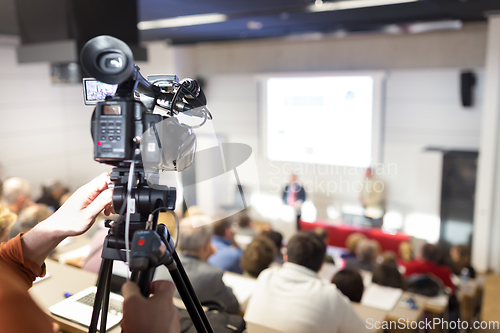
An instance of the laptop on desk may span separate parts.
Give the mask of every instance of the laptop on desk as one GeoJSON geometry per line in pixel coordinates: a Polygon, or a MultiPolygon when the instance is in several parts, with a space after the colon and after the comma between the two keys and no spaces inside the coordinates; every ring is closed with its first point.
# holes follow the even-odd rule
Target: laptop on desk
{"type": "MultiPolygon", "coordinates": [[[[91,286],[48,308],[52,314],[70,321],[89,327],[91,321],[95,297],[97,290],[97,286],[91,286]]],[[[123,297],[119,294],[121,291],[121,287],[126,280],[126,275],[128,271],[128,267],[122,262],[116,261],[113,266],[113,274],[111,280],[111,291],[109,301],[109,305],[106,324],[106,331],[120,323],[122,316],[122,309],[123,297]]],[[[97,328],[100,329],[100,317],[97,328]]]]}
{"type": "MultiPolygon", "coordinates": [[[[91,321],[95,297],[97,290],[97,286],[92,286],[54,305],[49,308],[50,312],[55,315],[76,323],[89,327],[91,321]]],[[[122,309],[123,297],[114,293],[110,293],[109,306],[106,324],[106,331],[118,324],[122,318],[122,309]]],[[[97,327],[100,328],[100,317],[97,327]]]]}

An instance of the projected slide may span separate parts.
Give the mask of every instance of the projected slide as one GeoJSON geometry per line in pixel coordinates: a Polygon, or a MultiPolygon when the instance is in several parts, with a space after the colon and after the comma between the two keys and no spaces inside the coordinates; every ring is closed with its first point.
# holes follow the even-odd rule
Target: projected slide
{"type": "Polygon", "coordinates": [[[373,78],[369,76],[322,77],[272,78],[267,79],[267,151],[269,160],[324,164],[359,167],[368,167],[371,162],[372,134],[373,78]]]}

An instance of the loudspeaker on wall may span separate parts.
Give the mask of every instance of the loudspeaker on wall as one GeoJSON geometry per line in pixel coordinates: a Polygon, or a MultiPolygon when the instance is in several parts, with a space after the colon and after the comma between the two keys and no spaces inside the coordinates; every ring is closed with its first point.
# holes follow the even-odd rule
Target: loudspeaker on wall
{"type": "Polygon", "coordinates": [[[463,107],[472,107],[474,104],[474,90],[476,83],[476,75],[473,71],[467,70],[466,71],[462,71],[461,76],[461,101],[463,107]]]}

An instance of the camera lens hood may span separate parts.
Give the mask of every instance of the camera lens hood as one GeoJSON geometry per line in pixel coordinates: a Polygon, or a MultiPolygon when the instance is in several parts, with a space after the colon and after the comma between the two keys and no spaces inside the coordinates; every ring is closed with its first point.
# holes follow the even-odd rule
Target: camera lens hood
{"type": "Polygon", "coordinates": [[[134,60],[132,52],[126,43],[112,36],[98,36],[88,41],[81,50],[81,63],[85,71],[98,80],[110,84],[119,84],[130,78],[134,72],[134,60]]]}

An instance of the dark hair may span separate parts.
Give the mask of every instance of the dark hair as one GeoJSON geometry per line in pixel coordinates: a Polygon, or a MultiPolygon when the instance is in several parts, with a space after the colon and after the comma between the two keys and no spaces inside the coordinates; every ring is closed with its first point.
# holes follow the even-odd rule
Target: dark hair
{"type": "Polygon", "coordinates": [[[238,224],[239,227],[242,228],[246,228],[250,227],[251,220],[248,214],[244,212],[242,212],[236,215],[235,214],[235,219],[238,224]]]}
{"type": "Polygon", "coordinates": [[[283,238],[282,234],[276,231],[272,230],[269,231],[265,233],[265,235],[268,238],[273,242],[278,250],[278,251],[280,250],[282,246],[283,238]]]}
{"type": "Polygon", "coordinates": [[[242,255],[240,260],[240,264],[241,268],[255,278],[274,261],[276,254],[276,248],[272,241],[266,237],[261,236],[254,238],[254,239],[246,248],[242,255]]]}
{"type": "Polygon", "coordinates": [[[404,289],[404,284],[402,276],[397,267],[397,266],[392,263],[388,262],[384,263],[378,265],[374,268],[372,278],[372,282],[382,286],[386,286],[388,287],[404,289]]]}
{"type": "Polygon", "coordinates": [[[422,249],[422,255],[423,259],[428,260],[435,263],[438,263],[441,258],[441,254],[437,246],[432,244],[425,244],[423,248],[422,249]]]}
{"type": "Polygon", "coordinates": [[[324,242],[329,237],[327,229],[326,229],[322,227],[317,227],[315,228],[314,229],[314,233],[316,233],[324,242]]]}
{"type": "Polygon", "coordinates": [[[321,267],[323,263],[326,252],[326,246],[319,236],[311,232],[298,232],[288,241],[287,248],[288,262],[294,263],[305,267],[317,272],[321,267]]]}
{"type": "Polygon", "coordinates": [[[232,226],[233,222],[233,218],[234,217],[230,216],[217,221],[213,223],[213,231],[214,235],[222,237],[226,236],[225,235],[225,231],[232,226]]]}
{"type": "Polygon", "coordinates": [[[353,302],[360,302],[362,295],[364,291],[364,287],[362,278],[359,272],[351,269],[343,269],[335,274],[331,282],[335,284],[339,290],[353,302]]]}

